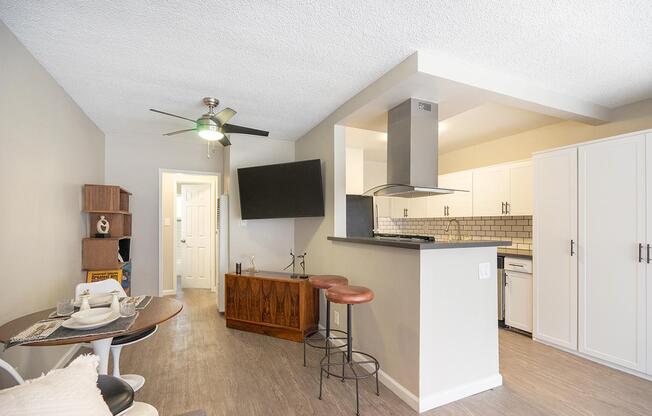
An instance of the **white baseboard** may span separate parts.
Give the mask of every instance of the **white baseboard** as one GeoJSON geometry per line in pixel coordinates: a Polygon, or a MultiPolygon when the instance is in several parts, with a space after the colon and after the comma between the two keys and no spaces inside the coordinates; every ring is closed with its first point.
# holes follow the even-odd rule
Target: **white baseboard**
{"type": "Polygon", "coordinates": [[[161,296],[165,296],[174,295],[176,294],[176,291],[174,289],[170,289],[168,290],[162,290],[161,292],[161,296]]]}
{"type": "Polygon", "coordinates": [[[649,375],[636,370],[625,367],[588,355],[579,351],[560,346],[542,339],[533,337],[533,340],[542,344],[571,354],[605,366],[616,370],[624,372],[649,381],[652,381],[652,375],[649,375]]]}
{"type": "Polygon", "coordinates": [[[65,367],[74,356],[78,352],[82,345],[80,344],[73,344],[68,350],[57,362],[54,366],[53,369],[57,369],[65,367]]]}
{"type": "MultiPolygon", "coordinates": [[[[378,374],[379,376],[379,382],[381,383],[407,404],[415,411],[419,411],[419,398],[406,388],[381,369],[378,374]]],[[[370,372],[374,370],[374,365],[370,363],[362,365],[366,370],[370,372]]],[[[334,340],[334,344],[341,346],[345,344],[344,340],[334,340]]],[[[320,330],[326,330],[323,325],[319,324],[320,330]]],[[[361,360],[366,358],[360,356],[361,360]]]]}
{"type": "Polygon", "coordinates": [[[463,385],[455,387],[451,389],[420,399],[419,412],[424,412],[429,410],[482,392],[502,385],[502,377],[499,373],[495,375],[463,385]]]}

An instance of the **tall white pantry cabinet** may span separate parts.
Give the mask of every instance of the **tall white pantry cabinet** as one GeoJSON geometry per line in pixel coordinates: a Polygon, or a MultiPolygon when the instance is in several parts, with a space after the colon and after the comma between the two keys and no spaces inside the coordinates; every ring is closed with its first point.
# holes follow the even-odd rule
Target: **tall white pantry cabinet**
{"type": "Polygon", "coordinates": [[[534,293],[534,338],[544,342],[579,352],[604,362],[652,375],[652,252],[652,131],[645,131],[535,154],[533,158],[534,174],[534,293]]]}

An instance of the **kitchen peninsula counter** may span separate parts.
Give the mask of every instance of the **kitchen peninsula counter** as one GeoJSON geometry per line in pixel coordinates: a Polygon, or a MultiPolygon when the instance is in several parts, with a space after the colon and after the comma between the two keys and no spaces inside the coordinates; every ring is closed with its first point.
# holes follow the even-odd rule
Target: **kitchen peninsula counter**
{"type": "Polygon", "coordinates": [[[329,236],[327,240],[342,242],[377,245],[409,249],[421,250],[442,249],[465,248],[511,246],[511,241],[464,240],[442,241],[421,241],[393,238],[365,237],[341,237],[329,236]]]}

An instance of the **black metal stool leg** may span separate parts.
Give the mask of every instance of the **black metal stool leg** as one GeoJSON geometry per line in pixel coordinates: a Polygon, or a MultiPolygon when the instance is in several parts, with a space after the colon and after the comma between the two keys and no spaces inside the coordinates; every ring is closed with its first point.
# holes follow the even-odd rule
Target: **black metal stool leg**
{"type": "Polygon", "coordinates": [[[346,357],[346,353],[342,352],[342,375],[341,382],[344,383],[345,381],[345,369],[346,357]]]}
{"type": "Polygon", "coordinates": [[[319,400],[323,399],[322,398],[322,392],[323,376],[323,372],[324,372],[323,368],[321,369],[320,370],[320,385],[319,396],[319,400]]]}
{"type": "Polygon", "coordinates": [[[359,388],[358,386],[359,382],[357,378],[355,379],[356,387],[356,415],[358,416],[360,415],[359,410],[359,388]]]}
{"type": "Polygon", "coordinates": [[[303,346],[303,366],[305,367],[307,366],[306,359],[306,341],[304,337],[303,346]]]}
{"type": "Polygon", "coordinates": [[[379,396],[379,387],[378,370],[380,369],[377,369],[376,374],[376,395],[379,396]]]}

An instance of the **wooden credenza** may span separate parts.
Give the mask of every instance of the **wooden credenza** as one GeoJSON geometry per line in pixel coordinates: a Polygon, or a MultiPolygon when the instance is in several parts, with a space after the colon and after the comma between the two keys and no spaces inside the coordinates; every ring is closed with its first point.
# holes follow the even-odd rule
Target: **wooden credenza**
{"type": "Polygon", "coordinates": [[[301,342],[306,334],[316,328],[319,318],[318,290],[313,288],[308,279],[292,279],[289,274],[274,272],[262,272],[252,273],[244,272],[239,275],[232,273],[225,274],[226,300],[225,314],[227,327],[242,330],[258,333],[294,341],[301,342]]]}

